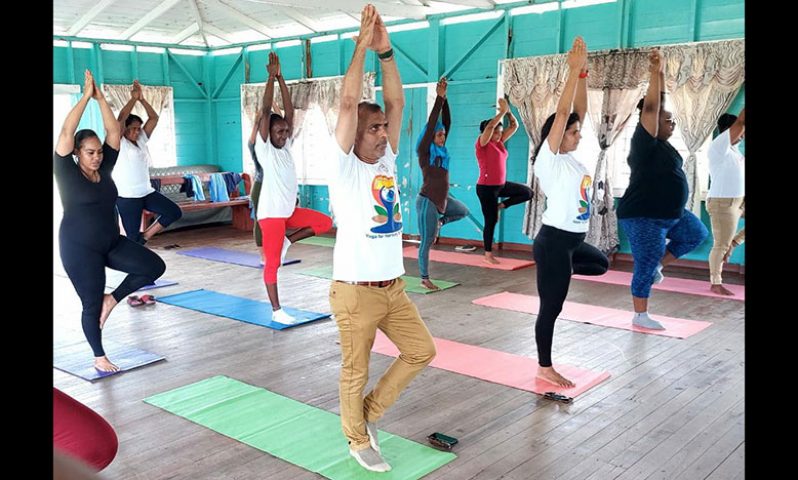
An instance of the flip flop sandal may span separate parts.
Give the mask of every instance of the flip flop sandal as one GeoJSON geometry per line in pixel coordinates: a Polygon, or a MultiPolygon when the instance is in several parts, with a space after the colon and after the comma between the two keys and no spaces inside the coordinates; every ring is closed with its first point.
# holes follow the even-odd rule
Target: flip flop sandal
{"type": "Polygon", "coordinates": [[[152,295],[147,294],[140,296],[140,301],[147,305],[151,305],[156,303],[156,299],[157,298],[152,295]]]}
{"type": "Polygon", "coordinates": [[[547,399],[559,402],[566,404],[571,404],[574,398],[554,392],[545,392],[543,396],[547,399]]]}
{"type": "Polygon", "coordinates": [[[142,299],[135,295],[132,295],[127,298],[127,302],[130,306],[134,307],[138,307],[144,305],[145,303],[142,299]]]}

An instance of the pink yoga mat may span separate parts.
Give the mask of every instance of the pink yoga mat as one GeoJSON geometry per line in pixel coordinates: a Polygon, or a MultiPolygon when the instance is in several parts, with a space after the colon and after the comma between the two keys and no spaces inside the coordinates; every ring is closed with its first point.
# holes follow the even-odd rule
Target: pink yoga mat
{"type": "MultiPolygon", "coordinates": [[[[496,257],[501,263],[497,265],[489,264],[483,260],[484,256],[480,254],[472,254],[453,252],[434,250],[430,250],[430,260],[437,262],[472,266],[484,268],[504,270],[516,270],[534,265],[534,261],[502,257],[496,257]]],[[[404,256],[410,258],[418,258],[418,248],[414,247],[405,247],[403,251],[404,256]]]]}
{"type": "MultiPolygon", "coordinates": [[[[727,296],[715,293],[710,290],[710,283],[707,281],[703,281],[670,277],[666,275],[663,282],[652,286],[655,290],[667,291],[712,297],[730,300],[745,301],[745,285],[724,284],[725,287],[734,293],[734,296],[727,296]]],[[[632,279],[632,274],[628,272],[610,270],[602,276],[591,276],[573,275],[574,279],[619,285],[630,286],[632,279]]]]}
{"type": "MultiPolygon", "coordinates": [[[[538,365],[536,359],[442,339],[434,338],[437,354],[430,366],[499,384],[540,394],[554,391],[574,398],[610,377],[608,372],[596,372],[562,364],[554,364],[555,369],[577,385],[572,388],[563,388],[535,378],[538,365]]],[[[399,352],[395,345],[378,329],[372,351],[388,356],[397,357],[399,352]]]]}
{"type": "MultiPolygon", "coordinates": [[[[632,325],[633,312],[566,301],[559,318],[572,321],[635,331],[645,333],[678,338],[686,338],[695,334],[710,326],[711,322],[682,319],[653,314],[653,318],[663,324],[667,328],[663,330],[655,330],[638,327],[632,325]]],[[[503,292],[473,300],[472,303],[489,307],[502,309],[537,315],[539,306],[539,297],[507,292],[503,292]]]]}

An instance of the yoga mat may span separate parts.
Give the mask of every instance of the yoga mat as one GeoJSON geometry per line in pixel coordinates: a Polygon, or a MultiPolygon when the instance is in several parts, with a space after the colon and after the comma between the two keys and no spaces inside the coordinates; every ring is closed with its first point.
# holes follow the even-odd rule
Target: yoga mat
{"type": "MultiPolygon", "coordinates": [[[[213,247],[202,247],[199,248],[177,252],[178,254],[201,258],[208,260],[256,268],[262,268],[260,261],[260,256],[256,254],[213,247]]],[[[286,258],[282,265],[284,266],[298,263],[302,260],[296,259],[290,259],[286,258]]]]}
{"type": "Polygon", "coordinates": [[[93,363],[94,356],[88,342],[81,338],[71,338],[67,340],[55,340],[53,347],[53,366],[58,369],[87,380],[91,381],[121,373],[151,364],[166,359],[163,356],[118,343],[107,339],[103,340],[103,347],[110,361],[120,367],[120,372],[102,372],[94,368],[93,363]]]}
{"type": "MultiPolygon", "coordinates": [[[[536,359],[438,338],[434,338],[437,354],[430,366],[511,387],[540,394],[552,391],[572,397],[576,397],[610,377],[609,372],[597,372],[561,364],[554,364],[554,368],[561,374],[575,383],[575,387],[564,388],[536,378],[538,363],[536,359]]],[[[398,348],[378,329],[372,351],[396,358],[399,354],[398,348]]]]}
{"type": "MultiPolygon", "coordinates": [[[[421,280],[419,277],[405,276],[400,277],[406,282],[405,290],[414,293],[425,294],[436,293],[458,285],[460,283],[432,279],[433,283],[439,287],[439,290],[431,290],[427,289],[421,285],[421,280]]],[[[325,266],[321,267],[318,267],[306,269],[297,273],[305,275],[328,279],[332,279],[332,266],[325,266]]]]}
{"type": "MultiPolygon", "coordinates": [[[[483,260],[484,256],[480,254],[471,254],[445,251],[435,250],[430,250],[430,260],[437,262],[448,263],[494,269],[511,271],[527,267],[534,265],[534,261],[502,257],[496,257],[501,263],[497,265],[487,263],[483,260]]],[[[414,247],[404,247],[403,252],[404,256],[410,258],[418,258],[418,248],[414,247]]]]}
{"type": "MultiPolygon", "coordinates": [[[[658,284],[652,285],[652,289],[657,290],[674,292],[740,301],[745,301],[745,285],[724,284],[725,287],[734,293],[734,296],[728,296],[715,293],[710,290],[711,282],[688,279],[684,279],[672,277],[666,275],[662,283],[658,284]]],[[[573,279],[618,285],[630,287],[632,279],[632,273],[620,271],[610,270],[603,275],[597,276],[592,276],[574,275],[573,279]]]]}
{"type": "Polygon", "coordinates": [[[284,310],[291,315],[302,320],[296,324],[286,325],[272,321],[272,309],[269,303],[221,293],[209,290],[200,289],[158,298],[158,302],[207,313],[278,330],[282,330],[329,317],[330,313],[320,313],[301,310],[283,306],[284,310]]]}
{"type": "Polygon", "coordinates": [[[257,387],[223,376],[216,376],[192,384],[146,398],[145,402],[298,466],[333,480],[364,479],[409,480],[419,479],[456,458],[455,454],[440,451],[383,431],[379,431],[380,448],[385,459],[392,467],[391,472],[379,473],[366,471],[349,454],[346,439],[343,435],[339,416],[257,387]]]}
{"type": "MultiPolygon", "coordinates": [[[[662,316],[654,314],[652,318],[663,324],[667,328],[663,330],[655,330],[638,327],[632,324],[633,312],[566,301],[560,314],[559,318],[572,321],[622,329],[651,334],[679,338],[687,338],[701,331],[710,326],[711,322],[691,320],[662,316]]],[[[507,292],[503,292],[473,300],[474,304],[537,315],[539,306],[539,297],[507,292]]]]}

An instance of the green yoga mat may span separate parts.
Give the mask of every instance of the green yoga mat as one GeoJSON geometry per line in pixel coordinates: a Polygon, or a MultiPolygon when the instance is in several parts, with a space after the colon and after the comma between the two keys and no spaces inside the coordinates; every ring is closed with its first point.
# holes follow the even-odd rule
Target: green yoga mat
{"type": "Polygon", "coordinates": [[[388,473],[377,473],[366,471],[349,454],[346,440],[342,433],[339,416],[225,376],[215,376],[192,384],[146,398],[146,402],[284,460],[330,479],[364,479],[401,480],[418,479],[455,459],[455,454],[441,451],[382,431],[378,432],[383,456],[393,469],[388,473]]]}
{"type": "Polygon", "coordinates": [[[328,247],[334,247],[335,243],[335,237],[328,237],[314,236],[312,237],[306,238],[296,243],[319,246],[328,247]]]}
{"type": "MultiPolygon", "coordinates": [[[[431,290],[427,289],[421,285],[421,280],[419,277],[405,276],[400,277],[406,282],[405,290],[410,292],[422,294],[429,294],[438,292],[459,285],[459,283],[432,279],[433,283],[438,286],[440,290],[431,290]]],[[[332,279],[332,266],[324,266],[322,267],[310,268],[297,272],[301,274],[328,279],[332,279]]]]}

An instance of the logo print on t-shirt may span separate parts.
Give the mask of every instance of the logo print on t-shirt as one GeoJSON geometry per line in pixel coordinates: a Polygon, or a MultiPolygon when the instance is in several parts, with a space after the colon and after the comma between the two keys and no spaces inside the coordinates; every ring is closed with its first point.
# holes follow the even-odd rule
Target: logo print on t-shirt
{"type": "Polygon", "coordinates": [[[384,234],[397,232],[402,228],[400,208],[394,181],[393,177],[379,175],[374,178],[372,185],[372,194],[376,202],[374,206],[377,215],[371,219],[381,225],[371,228],[372,233],[382,233],[384,234]]]}
{"type": "Polygon", "coordinates": [[[578,210],[580,214],[577,218],[577,220],[585,221],[589,219],[590,215],[590,197],[592,182],[590,175],[584,175],[580,187],[580,197],[578,210]]]}

